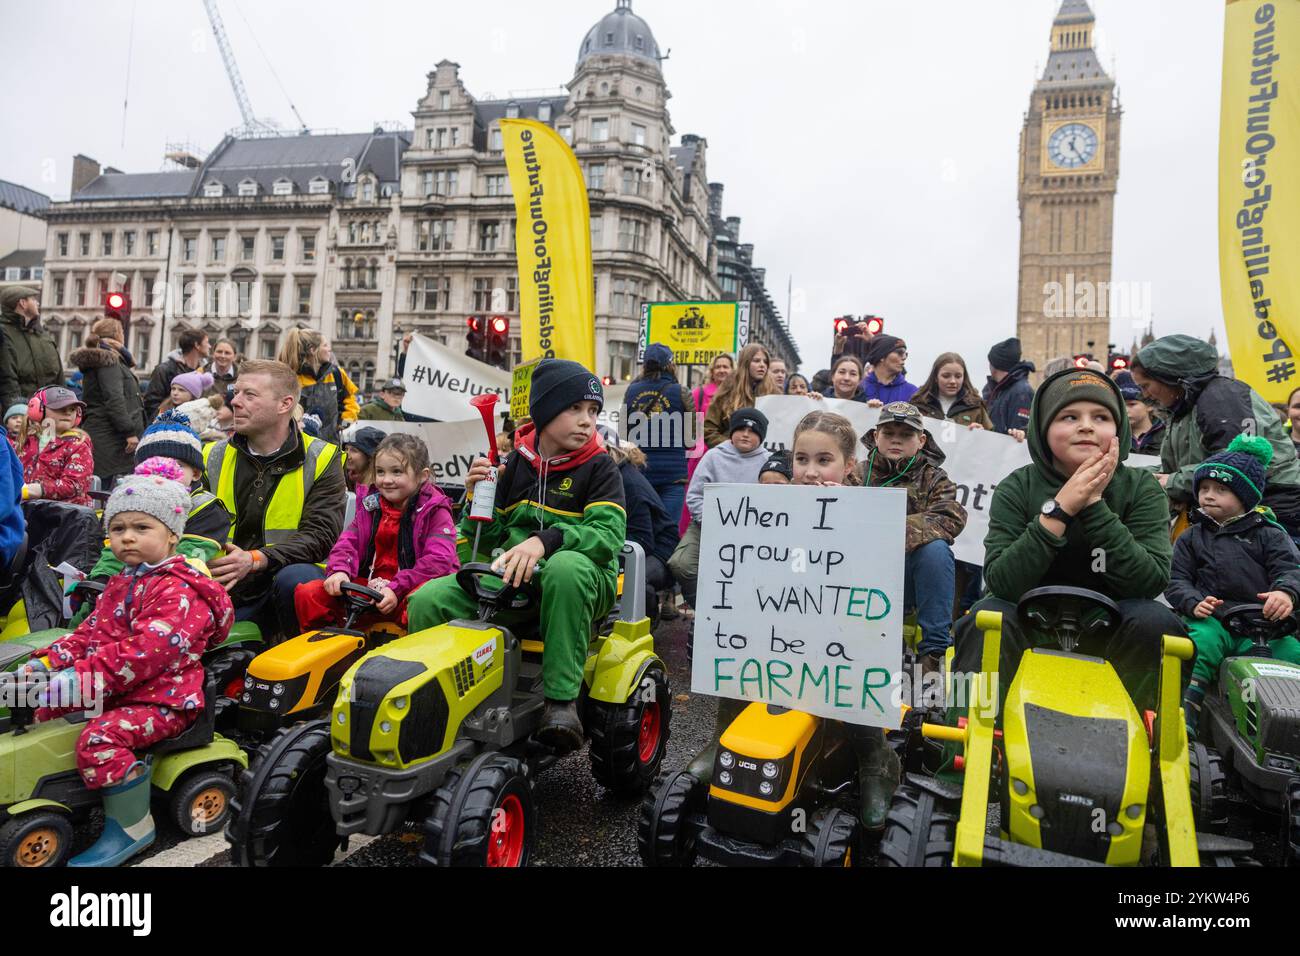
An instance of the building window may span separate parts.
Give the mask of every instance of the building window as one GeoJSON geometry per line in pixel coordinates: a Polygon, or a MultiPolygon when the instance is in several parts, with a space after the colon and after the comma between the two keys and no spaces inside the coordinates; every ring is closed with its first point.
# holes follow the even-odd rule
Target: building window
{"type": "Polygon", "coordinates": [[[609,137],[609,122],[608,118],[593,118],[591,122],[591,140],[595,143],[603,143],[608,141],[609,137]]]}
{"type": "Polygon", "coordinates": [[[279,280],[266,282],[267,298],[266,308],[269,315],[276,316],[280,315],[280,302],[281,284],[279,280]]]}
{"type": "Polygon", "coordinates": [[[211,262],[215,264],[224,263],[226,258],[226,238],[213,236],[210,240],[211,244],[211,262]]]}
{"type": "Polygon", "coordinates": [[[197,256],[197,236],[183,236],[182,240],[181,261],[187,263],[195,263],[197,256]]]}
{"type": "Polygon", "coordinates": [[[475,312],[487,312],[491,310],[492,300],[492,292],[494,280],[489,278],[474,278],[473,283],[473,308],[475,312]]]}
{"type": "Polygon", "coordinates": [[[273,262],[284,262],[285,258],[285,250],[286,238],[284,234],[271,236],[271,241],[272,245],[271,258],[273,262]]]}
{"type": "Polygon", "coordinates": [[[104,303],[108,293],[108,281],[105,277],[97,280],[97,287],[98,293],[96,302],[97,306],[104,303]]]}
{"type": "Polygon", "coordinates": [[[613,288],[611,302],[611,309],[613,314],[623,316],[640,316],[642,306],[646,299],[645,291],[646,285],[642,280],[624,277],[615,277],[613,281],[613,288]]]}
{"type": "Polygon", "coordinates": [[[631,127],[632,133],[632,140],[635,145],[642,146],[647,146],[647,128],[642,125],[633,123],[631,127]]]}
{"type": "Polygon", "coordinates": [[[72,305],[85,307],[86,303],[87,283],[85,279],[75,279],[75,298],[72,305]]]}
{"type": "Polygon", "coordinates": [[[251,235],[241,236],[241,255],[240,257],[242,262],[251,262],[255,259],[256,237],[251,235]]]}
{"type": "Polygon", "coordinates": [[[513,276],[507,279],[506,292],[507,302],[506,311],[513,313],[517,311],[518,287],[518,278],[513,276]]]}
{"type": "Polygon", "coordinates": [[[65,280],[61,278],[54,279],[53,289],[52,306],[61,307],[63,303],[65,284],[65,280]]]}
{"type": "Polygon", "coordinates": [[[79,329],[72,329],[69,334],[69,343],[70,351],[78,349],[82,346],[84,333],[79,329]]]}
{"type": "Polygon", "coordinates": [[[157,256],[160,250],[159,241],[159,230],[150,230],[146,232],[146,254],[149,256],[157,256]]]}
{"type": "Polygon", "coordinates": [[[489,138],[489,151],[498,153],[503,151],[503,132],[499,127],[495,127],[490,131],[489,138]]]}
{"type": "Polygon", "coordinates": [[[451,96],[449,91],[441,91],[439,94],[439,109],[444,110],[449,110],[451,107],[451,96]]]}
{"type": "Polygon", "coordinates": [[[257,182],[247,180],[239,183],[237,189],[238,196],[244,198],[256,197],[258,190],[257,182]]]}
{"type": "Polygon", "coordinates": [[[620,250],[642,253],[646,252],[646,224],[636,219],[620,218],[619,246],[620,250]]]}
{"type": "Polygon", "coordinates": [[[374,182],[371,180],[366,180],[362,186],[362,198],[363,202],[374,202],[374,182]]]}
{"type": "Polygon", "coordinates": [[[418,223],[418,251],[443,251],[452,249],[452,238],[453,220],[425,220],[418,223]]]}
{"type": "Polygon", "coordinates": [[[605,187],[604,182],[606,169],[606,165],[602,163],[588,166],[588,185],[590,190],[603,191],[605,187]]]}
{"type": "Polygon", "coordinates": [[[637,343],[629,342],[610,342],[611,371],[610,375],[617,382],[630,382],[636,370],[637,343]]]}
{"type": "Polygon", "coordinates": [[[503,174],[486,175],[486,192],[488,197],[498,197],[507,195],[507,176],[503,174]]]}
{"type": "Polygon", "coordinates": [[[316,262],[316,234],[302,235],[300,238],[301,260],[303,264],[310,264],[316,262]]]}
{"type": "Polygon", "coordinates": [[[69,235],[65,231],[57,234],[56,238],[57,246],[57,255],[60,257],[67,257],[69,250],[69,235]]]}
{"type": "Polygon", "coordinates": [[[552,105],[548,102],[544,102],[539,106],[538,113],[538,119],[544,123],[549,123],[552,115],[552,105]]]}
{"type": "Polygon", "coordinates": [[[479,252],[495,252],[500,234],[500,223],[496,221],[480,222],[479,252]]]}
{"type": "Polygon", "coordinates": [[[79,233],[79,253],[82,258],[90,256],[90,233],[79,233]]]}
{"type": "Polygon", "coordinates": [[[221,283],[215,281],[207,283],[207,315],[215,317],[220,315],[221,309],[221,297],[222,287],[221,283]]]}
{"type": "Polygon", "coordinates": [[[244,316],[251,314],[251,303],[253,282],[246,280],[241,280],[236,283],[238,314],[244,316]]]}
{"type": "Polygon", "coordinates": [[[438,170],[435,176],[435,193],[440,196],[455,196],[458,192],[458,170],[438,170]]]}
{"type": "Polygon", "coordinates": [[[447,134],[448,132],[446,128],[439,128],[436,130],[435,143],[435,149],[445,149],[447,145],[447,134]]]}
{"type": "Polygon", "coordinates": [[[590,220],[591,234],[591,242],[593,250],[601,248],[603,244],[603,219],[599,217],[594,217],[590,220]]]}
{"type": "Polygon", "coordinates": [[[273,185],[273,195],[278,196],[288,196],[293,194],[293,181],[286,179],[279,179],[273,185]]]}
{"type": "Polygon", "coordinates": [[[308,188],[309,194],[318,195],[328,194],[330,191],[330,184],[328,180],[320,177],[316,177],[309,181],[308,188]]]}
{"type": "Polygon", "coordinates": [[[142,362],[148,358],[151,348],[151,334],[149,330],[141,328],[136,332],[135,345],[135,354],[142,362]]]}
{"type": "Polygon", "coordinates": [[[453,148],[459,146],[460,142],[460,133],[461,131],[459,127],[452,127],[450,131],[451,139],[451,145],[453,148]]]}
{"type": "Polygon", "coordinates": [[[276,359],[278,341],[273,331],[269,336],[262,336],[259,341],[260,354],[262,359],[269,361],[276,359]]]}
{"type": "Polygon", "coordinates": [[[312,283],[300,283],[297,284],[298,300],[297,313],[304,316],[311,314],[312,283]]]}
{"type": "Polygon", "coordinates": [[[434,175],[433,171],[427,170],[421,173],[422,185],[422,192],[425,197],[431,197],[434,193],[434,175]]]}
{"type": "Polygon", "coordinates": [[[642,195],[643,190],[642,179],[639,169],[632,167],[623,167],[623,175],[622,190],[625,195],[631,195],[638,196],[642,195]]]}
{"type": "Polygon", "coordinates": [[[101,233],[101,256],[105,257],[109,257],[113,255],[113,233],[107,231],[101,233]]]}
{"type": "Polygon", "coordinates": [[[571,125],[564,125],[559,127],[558,131],[562,139],[571,146],[573,142],[573,131],[571,125]]]}
{"type": "Polygon", "coordinates": [[[133,257],[135,254],[136,232],[132,231],[126,231],[123,235],[123,255],[127,257],[133,257]]]}
{"type": "Polygon", "coordinates": [[[435,140],[434,141],[435,131],[432,127],[431,128],[426,129],[426,149],[433,149],[435,140]]]}

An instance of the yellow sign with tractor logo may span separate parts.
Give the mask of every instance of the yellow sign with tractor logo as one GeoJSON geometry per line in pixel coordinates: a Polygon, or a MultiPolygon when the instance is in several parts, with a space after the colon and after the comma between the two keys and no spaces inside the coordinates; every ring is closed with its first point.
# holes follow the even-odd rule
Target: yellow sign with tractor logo
{"type": "Polygon", "coordinates": [[[679,366],[708,365],[720,354],[736,354],[748,339],[748,303],[728,302],[649,303],[643,311],[641,359],[650,344],[664,344],[673,351],[675,364],[679,366]]]}

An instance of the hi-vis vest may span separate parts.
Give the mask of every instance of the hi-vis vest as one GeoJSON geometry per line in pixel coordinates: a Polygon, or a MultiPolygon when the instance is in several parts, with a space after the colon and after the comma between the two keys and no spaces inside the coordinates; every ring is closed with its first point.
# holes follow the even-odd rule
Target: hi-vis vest
{"type": "MultiPolygon", "coordinates": [[[[339,449],[334,444],[302,434],[305,459],[302,466],[281,476],[263,516],[263,539],[265,547],[273,547],[289,540],[301,522],[304,505],[312,487],[333,460],[339,449]]],[[[237,520],[238,510],[235,494],[235,463],[239,455],[227,439],[210,445],[205,451],[206,468],[209,486],[226,507],[233,521],[237,520]]]]}

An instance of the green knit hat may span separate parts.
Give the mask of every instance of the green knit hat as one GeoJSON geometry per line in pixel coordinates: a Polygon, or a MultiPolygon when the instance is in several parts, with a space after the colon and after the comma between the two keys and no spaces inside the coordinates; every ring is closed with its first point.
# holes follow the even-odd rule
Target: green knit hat
{"type": "Polygon", "coordinates": [[[1039,417],[1038,423],[1042,433],[1043,445],[1047,447],[1046,435],[1051,425],[1061,410],[1076,402],[1085,401],[1099,404],[1111,412],[1117,424],[1126,420],[1126,409],[1121,403],[1118,389],[1099,373],[1084,369],[1070,374],[1063,373],[1051,379],[1043,385],[1037,397],[1039,417]]]}

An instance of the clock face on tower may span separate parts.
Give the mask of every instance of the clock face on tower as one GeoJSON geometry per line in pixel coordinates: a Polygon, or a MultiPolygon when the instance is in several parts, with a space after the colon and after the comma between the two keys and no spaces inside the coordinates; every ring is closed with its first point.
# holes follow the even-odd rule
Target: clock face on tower
{"type": "Polygon", "coordinates": [[[1080,123],[1071,123],[1060,127],[1052,133],[1048,142],[1048,157],[1053,165],[1062,169],[1073,169],[1086,166],[1092,162],[1097,155],[1099,140],[1097,133],[1091,126],[1080,123]]]}

